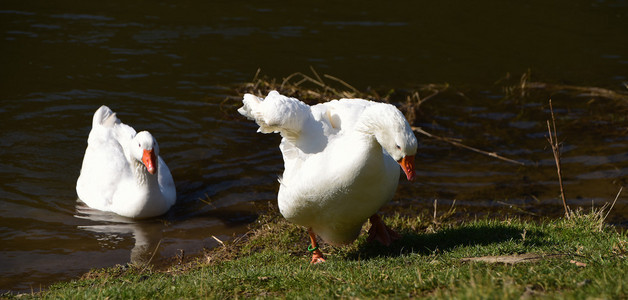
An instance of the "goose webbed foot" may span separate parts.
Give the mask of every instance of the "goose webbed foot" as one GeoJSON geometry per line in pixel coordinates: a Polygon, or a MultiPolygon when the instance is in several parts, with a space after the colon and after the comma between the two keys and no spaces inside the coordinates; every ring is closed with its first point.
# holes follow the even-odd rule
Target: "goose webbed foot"
{"type": "Polygon", "coordinates": [[[367,239],[368,242],[371,242],[375,240],[388,247],[391,243],[400,238],[400,235],[385,225],[381,219],[376,213],[369,218],[371,225],[370,229],[368,231],[369,235],[367,239]]]}

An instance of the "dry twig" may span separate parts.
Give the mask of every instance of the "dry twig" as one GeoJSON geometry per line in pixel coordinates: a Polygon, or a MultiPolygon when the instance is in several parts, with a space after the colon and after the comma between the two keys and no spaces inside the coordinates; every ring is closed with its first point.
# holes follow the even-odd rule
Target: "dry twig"
{"type": "Polygon", "coordinates": [[[565,216],[568,218],[570,217],[569,213],[569,209],[566,203],[566,199],[564,191],[562,176],[561,166],[560,159],[560,143],[558,142],[556,130],[555,119],[552,104],[550,98],[549,103],[552,121],[552,127],[547,119],[547,124],[549,136],[547,139],[551,146],[557,170],[558,177],[560,188],[560,192],[565,212],[565,216]]]}
{"type": "Polygon", "coordinates": [[[576,93],[582,96],[595,97],[601,97],[620,101],[624,101],[628,100],[628,93],[621,91],[616,91],[597,87],[577,86],[569,85],[553,84],[541,82],[528,82],[524,85],[522,85],[521,89],[531,90],[533,89],[551,91],[566,91],[576,93]]]}
{"type": "Polygon", "coordinates": [[[525,163],[508,158],[501,156],[494,152],[489,152],[472,147],[464,144],[451,138],[437,136],[430,133],[424,130],[420,127],[411,126],[412,130],[416,132],[424,135],[431,138],[449,143],[455,146],[463,148],[479,153],[495,158],[508,162],[521,165],[525,165],[525,163]]]}
{"type": "Polygon", "coordinates": [[[218,242],[224,247],[226,247],[225,243],[221,240],[216,237],[217,236],[211,235],[212,238],[218,242]]]}

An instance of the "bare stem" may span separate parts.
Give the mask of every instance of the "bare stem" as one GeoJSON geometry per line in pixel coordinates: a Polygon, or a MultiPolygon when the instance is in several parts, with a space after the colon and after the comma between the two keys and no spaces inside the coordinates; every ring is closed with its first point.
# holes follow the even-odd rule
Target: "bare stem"
{"type": "Polygon", "coordinates": [[[149,266],[153,259],[157,251],[158,250],[162,240],[160,239],[151,256],[148,262],[147,261],[140,272],[140,274],[144,272],[145,269],[149,266]]]}
{"type": "Polygon", "coordinates": [[[563,204],[566,218],[570,217],[569,213],[569,209],[566,203],[566,199],[564,191],[562,176],[560,157],[560,148],[557,136],[556,130],[555,119],[552,104],[550,98],[549,103],[552,121],[552,125],[551,126],[549,120],[547,120],[548,134],[549,132],[548,142],[550,143],[555,161],[559,183],[560,188],[560,192],[563,204]]]}
{"type": "Polygon", "coordinates": [[[433,215],[433,223],[437,223],[437,199],[434,199],[434,205],[433,203],[434,208],[433,215]]]}
{"type": "Polygon", "coordinates": [[[620,188],[611,206],[604,217],[602,221],[604,221],[608,216],[613,208],[621,193],[623,189],[623,187],[620,187],[620,188]]]}

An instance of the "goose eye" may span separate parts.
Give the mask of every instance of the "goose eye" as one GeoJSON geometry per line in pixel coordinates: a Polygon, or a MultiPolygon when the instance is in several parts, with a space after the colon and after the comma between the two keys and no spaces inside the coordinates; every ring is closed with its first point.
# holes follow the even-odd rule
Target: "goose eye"
{"type": "Polygon", "coordinates": [[[398,145],[396,145],[396,148],[399,150],[401,150],[401,147],[398,145]]]}

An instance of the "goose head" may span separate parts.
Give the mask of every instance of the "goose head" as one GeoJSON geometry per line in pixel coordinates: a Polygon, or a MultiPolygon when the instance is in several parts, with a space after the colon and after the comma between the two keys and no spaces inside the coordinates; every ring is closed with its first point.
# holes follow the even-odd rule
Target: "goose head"
{"type": "Polygon", "coordinates": [[[377,107],[377,112],[374,116],[373,122],[374,128],[374,135],[378,142],[382,147],[394,160],[398,162],[406,175],[408,180],[413,180],[415,176],[414,158],[417,151],[418,142],[409,124],[404,116],[395,106],[388,104],[383,104],[377,107]]]}
{"type": "Polygon", "coordinates": [[[145,166],[147,171],[151,174],[156,174],[158,166],[158,162],[157,158],[159,154],[159,149],[158,145],[156,141],[150,133],[146,131],[143,131],[136,134],[136,136],[132,139],[131,144],[131,153],[132,157],[138,161],[141,161],[144,166],[145,166]]]}

